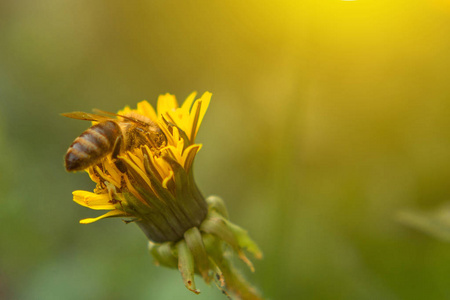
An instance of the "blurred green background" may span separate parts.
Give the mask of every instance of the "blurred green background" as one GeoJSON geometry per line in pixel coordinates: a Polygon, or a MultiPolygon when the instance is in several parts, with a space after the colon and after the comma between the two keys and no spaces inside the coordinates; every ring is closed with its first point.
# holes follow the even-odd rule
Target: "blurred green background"
{"type": "Polygon", "coordinates": [[[255,262],[256,273],[246,275],[270,299],[450,299],[450,245],[402,225],[395,217],[402,209],[431,209],[450,199],[450,3],[446,0],[408,0],[198,1],[104,1],[1,0],[0,5],[0,299],[225,299],[219,291],[198,281],[202,293],[197,296],[186,290],[177,271],[154,266],[147,252],[145,237],[136,226],[113,218],[89,225],[78,225],[79,219],[99,215],[72,202],[72,190],[94,188],[86,173],[66,174],[62,158],[74,138],[87,128],[88,123],[60,117],[59,113],[77,110],[89,111],[93,108],[115,111],[144,99],[155,105],[158,94],[170,92],[182,101],[192,90],[213,92],[213,98],[197,140],[204,144],[195,164],[196,181],[205,195],[218,194],[226,200],[232,221],[247,229],[263,250],[265,259],[255,262]]]}

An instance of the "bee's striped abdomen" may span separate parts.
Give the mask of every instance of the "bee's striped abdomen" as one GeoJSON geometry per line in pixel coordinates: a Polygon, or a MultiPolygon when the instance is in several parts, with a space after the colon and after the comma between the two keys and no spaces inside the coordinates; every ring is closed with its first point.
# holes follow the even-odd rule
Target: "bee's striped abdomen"
{"type": "Polygon", "coordinates": [[[69,148],[65,157],[65,165],[67,171],[77,171],[85,169],[97,163],[108,154],[112,151],[116,140],[119,135],[121,135],[121,130],[118,124],[112,121],[106,121],[97,124],[91,127],[84,132],[77,138],[75,140],[69,148]]]}

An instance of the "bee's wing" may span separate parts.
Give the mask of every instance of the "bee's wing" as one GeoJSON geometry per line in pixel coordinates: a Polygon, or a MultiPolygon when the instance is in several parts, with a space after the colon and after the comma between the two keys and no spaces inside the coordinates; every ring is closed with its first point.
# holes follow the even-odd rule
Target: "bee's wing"
{"type": "Polygon", "coordinates": [[[80,120],[95,121],[103,121],[110,120],[111,118],[104,116],[96,114],[89,113],[77,111],[73,112],[60,114],[62,115],[66,117],[67,117],[80,120]]]}
{"type": "Polygon", "coordinates": [[[132,117],[126,116],[111,112],[101,110],[97,109],[93,109],[94,112],[105,115],[109,115],[119,117],[129,121],[131,121],[135,123],[142,124],[142,121],[136,119],[132,117]]]}
{"type": "Polygon", "coordinates": [[[116,113],[106,111],[98,109],[93,109],[94,112],[98,114],[107,115],[114,116],[123,117],[125,117],[116,113]]]}

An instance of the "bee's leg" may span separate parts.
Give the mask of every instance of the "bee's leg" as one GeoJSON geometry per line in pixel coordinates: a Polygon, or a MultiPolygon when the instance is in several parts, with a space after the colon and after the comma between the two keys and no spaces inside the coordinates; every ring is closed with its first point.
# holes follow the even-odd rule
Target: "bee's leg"
{"type": "Polygon", "coordinates": [[[123,138],[121,134],[115,141],[113,148],[112,157],[116,166],[122,173],[125,173],[127,169],[126,166],[118,157],[121,151],[123,140],[123,138]]]}

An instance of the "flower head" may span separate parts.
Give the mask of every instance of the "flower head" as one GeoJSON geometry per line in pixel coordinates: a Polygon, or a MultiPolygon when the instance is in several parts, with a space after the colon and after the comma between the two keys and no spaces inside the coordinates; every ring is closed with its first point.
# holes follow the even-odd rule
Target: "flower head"
{"type": "MultiPolygon", "coordinates": [[[[82,191],[73,191],[74,201],[81,205],[98,210],[111,210],[99,217],[83,219],[81,223],[85,224],[109,217],[124,217],[139,224],[150,239],[157,242],[180,239],[185,231],[193,226],[198,226],[205,217],[207,210],[206,204],[200,195],[193,179],[192,167],[195,156],[202,146],[194,142],[202,120],[210,101],[211,93],[206,93],[194,102],[196,94],[192,93],[180,108],[174,95],[166,94],[158,98],[157,113],[147,101],[140,102],[135,110],[128,107],[118,112],[118,116],[114,121],[118,123],[123,132],[116,137],[123,139],[122,143],[132,143],[136,140],[143,140],[136,147],[122,146],[123,151],[114,156],[108,154],[98,163],[89,166],[86,170],[97,186],[94,192],[82,191]],[[165,140],[159,143],[153,143],[155,139],[142,139],[143,126],[136,122],[144,122],[156,127],[161,134],[156,138],[165,140]],[[193,204],[196,210],[190,209],[193,204]]],[[[93,124],[98,124],[105,121],[97,117],[93,124]]]]}
{"type": "Polygon", "coordinates": [[[196,93],[192,93],[180,107],[173,95],[167,94],[159,97],[156,110],[146,101],[138,102],[136,110],[126,107],[117,114],[107,113],[116,116],[112,118],[101,115],[78,112],[63,114],[73,118],[93,121],[93,126],[76,139],[66,154],[66,169],[73,170],[85,169],[97,187],[91,192],[78,190],[73,192],[73,198],[76,203],[95,210],[110,210],[106,213],[94,218],[83,219],[79,223],[88,224],[104,218],[121,217],[128,222],[135,222],[148,237],[150,252],[158,264],[179,269],[187,289],[197,293],[194,280],[194,273],[200,274],[207,283],[213,280],[222,291],[247,299],[259,299],[258,294],[233,268],[227,257],[228,249],[232,249],[253,271],[253,266],[244,254],[243,248],[260,258],[262,253],[244,230],[229,221],[225,205],[221,199],[213,196],[206,199],[201,194],[194,181],[192,168],[194,159],[202,145],[194,143],[196,136],[210,101],[211,94],[207,92],[195,101],[196,93]]]}

